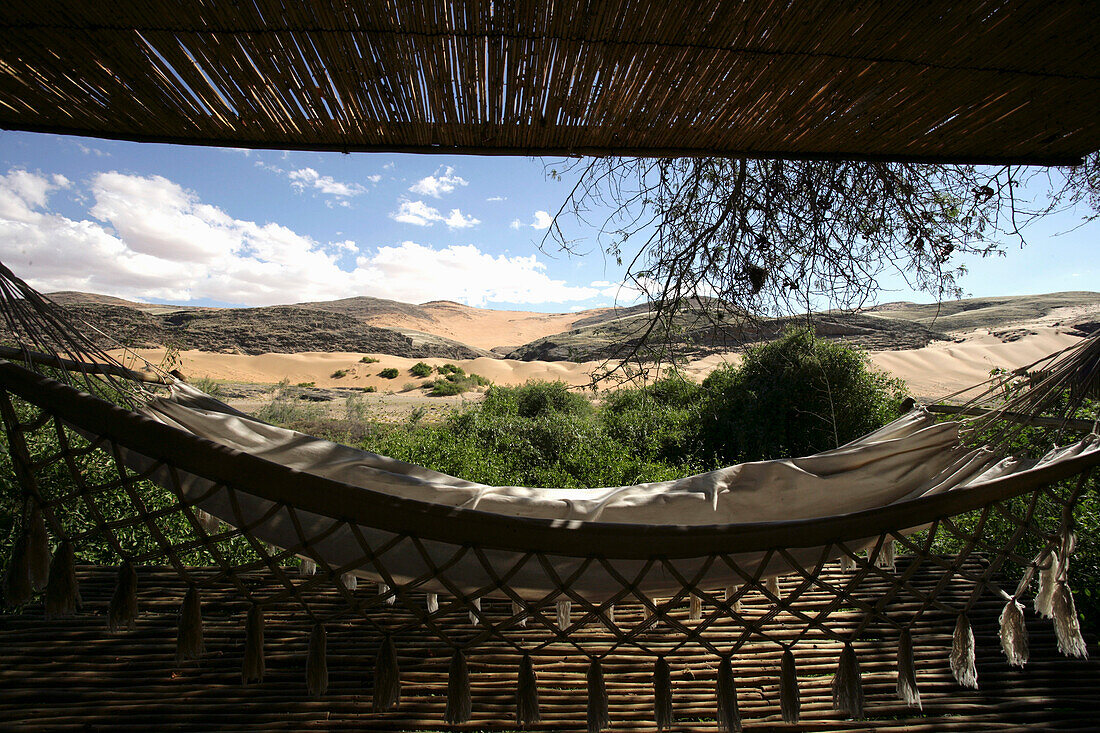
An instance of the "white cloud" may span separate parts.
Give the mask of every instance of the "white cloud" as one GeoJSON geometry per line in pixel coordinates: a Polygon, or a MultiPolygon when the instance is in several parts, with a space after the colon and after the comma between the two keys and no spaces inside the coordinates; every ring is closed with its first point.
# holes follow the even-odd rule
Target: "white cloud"
{"type": "Polygon", "coordinates": [[[378,183],[382,178],[382,174],[374,174],[372,175],[366,176],[366,179],[372,183],[378,183]]]}
{"type": "Polygon", "coordinates": [[[543,230],[549,228],[553,221],[553,217],[551,217],[547,211],[539,210],[534,213],[534,219],[531,226],[536,229],[543,230]]]}
{"type": "Polygon", "coordinates": [[[395,164],[391,161],[383,165],[383,169],[386,170],[391,170],[395,168],[395,164]]]}
{"type": "Polygon", "coordinates": [[[468,182],[454,173],[454,169],[449,166],[436,171],[435,175],[424,177],[412,185],[408,190],[414,193],[438,198],[445,194],[453,192],[457,186],[467,186],[468,182]]]}
{"type": "Polygon", "coordinates": [[[486,202],[501,202],[507,200],[507,197],[501,196],[494,196],[486,198],[486,202]]]}
{"type": "Polygon", "coordinates": [[[522,221],[517,218],[510,223],[510,227],[515,230],[519,230],[523,225],[522,221]]]}
{"type": "Polygon", "coordinates": [[[414,201],[402,200],[396,212],[391,212],[390,217],[397,221],[418,226],[431,226],[437,222],[441,222],[451,229],[469,228],[480,224],[480,220],[470,216],[466,216],[457,208],[453,209],[446,215],[441,214],[438,210],[426,204],[422,201],[414,201]]]}
{"type": "MultiPolygon", "coordinates": [[[[181,302],[205,298],[223,302],[258,305],[338,298],[364,294],[413,302],[445,298],[476,305],[498,302],[529,303],[569,303],[597,297],[601,290],[551,279],[535,256],[491,255],[470,244],[435,248],[409,241],[368,251],[349,240],[323,243],[278,224],[237,219],[166,178],[133,176],[113,172],[94,175],[89,188],[93,204],[86,219],[72,219],[49,210],[49,196],[70,183],[64,178],[14,170],[0,177],[0,259],[41,290],[83,290],[142,300],[157,299],[181,302]]],[[[468,221],[457,211],[438,220],[468,221]]]]}
{"type": "Polygon", "coordinates": [[[341,197],[355,196],[365,192],[366,188],[359,184],[340,182],[329,176],[320,175],[315,169],[307,167],[289,172],[287,175],[293,187],[300,192],[308,188],[316,189],[324,194],[341,197]]]}

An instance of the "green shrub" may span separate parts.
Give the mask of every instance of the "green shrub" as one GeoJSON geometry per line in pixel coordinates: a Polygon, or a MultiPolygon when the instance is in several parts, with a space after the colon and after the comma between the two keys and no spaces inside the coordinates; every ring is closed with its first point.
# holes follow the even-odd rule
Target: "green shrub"
{"type": "Polygon", "coordinates": [[[390,379],[396,379],[399,375],[399,370],[395,368],[385,368],[380,371],[378,375],[383,378],[390,379]]]}
{"type": "Polygon", "coordinates": [[[805,455],[840,446],[892,420],[905,393],[903,383],[873,368],[864,352],[816,338],[808,329],[795,329],[773,342],[749,349],[739,367],[727,366],[712,372],[702,383],[703,396],[698,417],[702,452],[723,463],[805,455]]]}
{"type": "Polygon", "coordinates": [[[372,385],[365,387],[363,391],[369,393],[373,393],[377,391],[376,387],[372,385]]]}
{"type": "Polygon", "coordinates": [[[347,370],[339,369],[331,374],[331,378],[335,379],[339,379],[344,377],[348,374],[347,370]]]}
{"type": "Polygon", "coordinates": [[[428,377],[432,372],[432,367],[424,362],[418,362],[409,369],[409,372],[412,376],[420,378],[428,377]]]}
{"type": "Polygon", "coordinates": [[[368,356],[364,356],[360,358],[360,363],[366,364],[377,363],[379,359],[372,357],[368,356]]]}
{"type": "Polygon", "coordinates": [[[459,367],[450,363],[444,364],[436,367],[436,371],[441,375],[456,374],[456,373],[460,374],[464,371],[459,367]]]}
{"type": "Polygon", "coordinates": [[[302,382],[295,385],[300,388],[310,388],[314,387],[316,383],[313,381],[308,382],[302,382]]]}
{"type": "Polygon", "coordinates": [[[416,382],[408,382],[403,385],[401,392],[404,393],[410,392],[419,389],[424,385],[416,382]]]}
{"type": "Polygon", "coordinates": [[[222,384],[208,376],[203,376],[188,382],[191,386],[199,390],[212,397],[220,398],[223,394],[222,384]]]}

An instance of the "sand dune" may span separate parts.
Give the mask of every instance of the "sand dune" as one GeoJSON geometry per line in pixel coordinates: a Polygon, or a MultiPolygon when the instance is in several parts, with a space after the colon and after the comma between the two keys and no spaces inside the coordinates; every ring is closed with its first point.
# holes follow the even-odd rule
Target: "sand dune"
{"type": "MultiPolygon", "coordinates": [[[[907,382],[913,394],[927,398],[936,398],[983,381],[994,368],[1014,369],[1031,363],[1051,352],[1076,343],[1081,339],[1058,328],[1038,328],[1035,333],[1006,343],[984,331],[974,333],[961,342],[935,343],[924,348],[908,351],[871,352],[871,358],[876,365],[907,382]]],[[[364,364],[359,361],[364,354],[342,352],[336,353],[265,354],[255,356],[187,351],[180,354],[184,374],[192,378],[203,377],[235,382],[275,383],[285,378],[293,384],[311,382],[320,387],[374,387],[380,392],[401,390],[406,384],[426,382],[409,375],[408,369],[419,360],[376,354],[377,363],[364,364]],[[395,379],[383,379],[378,372],[390,367],[399,369],[400,376],[395,379]],[[342,377],[333,376],[339,369],[348,373],[342,377]]],[[[479,374],[498,384],[517,385],[532,379],[561,380],[574,385],[586,384],[601,362],[574,363],[505,360],[484,358],[469,360],[423,359],[432,366],[453,362],[467,371],[479,374]]],[[[720,364],[738,360],[737,354],[718,354],[689,363],[685,371],[699,380],[720,364]]],[[[160,363],[165,355],[162,349],[145,349],[136,353],[154,364],[160,363]]]]}

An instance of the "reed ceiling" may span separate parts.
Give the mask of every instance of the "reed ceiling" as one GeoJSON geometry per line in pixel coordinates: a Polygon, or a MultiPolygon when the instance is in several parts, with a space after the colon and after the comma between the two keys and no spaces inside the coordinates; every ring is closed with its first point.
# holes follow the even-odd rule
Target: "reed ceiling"
{"type": "Polygon", "coordinates": [[[30,2],[10,0],[0,6],[0,127],[134,140],[260,148],[510,154],[689,155],[992,162],[1072,163],[1100,147],[1100,3],[1016,0],[898,2],[568,0],[538,2],[333,0],[30,2]]]}

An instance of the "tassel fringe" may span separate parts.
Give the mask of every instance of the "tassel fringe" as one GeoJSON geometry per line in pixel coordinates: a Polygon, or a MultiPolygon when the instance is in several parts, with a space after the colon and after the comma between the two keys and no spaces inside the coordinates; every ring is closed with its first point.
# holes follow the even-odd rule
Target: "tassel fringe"
{"type": "Polygon", "coordinates": [[[340,576],[340,580],[343,586],[349,591],[355,591],[358,587],[358,581],[357,576],[349,572],[350,573],[345,573],[340,576]]]}
{"type": "Polygon", "coordinates": [[[524,654],[520,664],[517,689],[517,722],[522,726],[540,722],[539,699],[537,687],[537,681],[530,654],[524,654]]]}
{"type": "Polygon", "coordinates": [[[719,664],[716,688],[718,729],[722,731],[737,733],[742,732],[742,722],[739,711],[736,686],[731,663],[729,657],[723,657],[719,664]]]}
{"type": "Polygon", "coordinates": [[[437,613],[439,609],[438,594],[434,593],[426,593],[426,607],[429,614],[433,614],[437,613]]]}
{"type": "Polygon", "coordinates": [[[27,557],[29,578],[33,591],[42,591],[47,587],[51,559],[48,535],[40,508],[36,504],[31,511],[27,527],[27,557]]]}
{"type": "Polygon", "coordinates": [[[217,534],[220,528],[220,520],[207,512],[196,508],[194,511],[195,517],[203,531],[209,535],[213,535],[217,534]]]}
{"type": "Polygon", "coordinates": [[[1040,569],[1039,578],[1039,589],[1034,601],[1034,609],[1036,613],[1045,618],[1053,618],[1053,600],[1060,568],[1060,560],[1057,552],[1052,551],[1047,558],[1047,566],[1040,569]]]}
{"type": "Polygon", "coordinates": [[[138,614],[138,604],[136,595],[138,579],[135,568],[127,559],[120,567],[116,587],[110,602],[108,612],[108,627],[111,632],[126,628],[133,628],[138,614]]]}
{"type": "Polygon", "coordinates": [[[478,615],[481,610],[481,598],[475,598],[470,601],[471,607],[469,614],[470,623],[476,625],[479,623],[479,619],[478,615]]]}
{"type": "Polygon", "coordinates": [[[307,577],[315,575],[317,571],[317,566],[315,560],[308,558],[303,558],[299,567],[299,575],[303,577],[307,577]]]}
{"type": "Polygon", "coordinates": [[[1023,667],[1027,662],[1029,657],[1028,638],[1023,615],[1023,606],[1014,599],[1009,599],[1000,616],[1000,639],[1002,648],[1009,664],[1016,667],[1023,667]]]}
{"type": "Polygon", "coordinates": [[[978,680],[975,661],[975,643],[974,636],[966,613],[960,613],[957,619],[950,656],[950,666],[953,675],[960,686],[973,689],[978,689],[978,680]]]}
{"type": "Polygon", "coordinates": [[[1072,593],[1068,585],[1064,582],[1059,582],[1053,594],[1052,612],[1059,650],[1064,654],[1068,656],[1087,658],[1089,653],[1082,635],[1072,593]]]}
{"type": "Polygon", "coordinates": [[[526,628],[527,624],[527,615],[523,604],[513,600],[511,605],[512,611],[512,615],[518,618],[515,625],[520,628],[526,628]]]}
{"type": "Polygon", "coordinates": [[[689,617],[691,621],[696,622],[701,621],[703,612],[702,610],[703,604],[701,597],[693,593],[690,597],[689,617]]]}
{"type": "Polygon", "coordinates": [[[64,539],[58,547],[50,566],[45,599],[45,613],[48,618],[74,615],[81,603],[79,588],[75,571],[75,559],[73,547],[70,541],[64,539]]]}
{"type": "Polygon", "coordinates": [[[467,664],[464,654],[461,650],[456,650],[452,658],[449,668],[445,722],[451,725],[466,723],[470,719],[472,712],[472,704],[471,689],[467,664]]]}
{"type": "Polygon", "coordinates": [[[559,599],[556,603],[556,608],[557,624],[560,630],[565,630],[571,625],[571,601],[568,599],[559,599]]]}
{"type": "Polygon", "coordinates": [[[888,539],[883,542],[879,552],[876,558],[876,563],[878,567],[885,569],[894,569],[896,562],[896,550],[894,540],[888,539]]]}
{"type": "MultiPolygon", "coordinates": [[[[741,586],[731,586],[725,589],[725,594],[724,599],[728,602],[735,598],[741,586]]],[[[732,600],[731,607],[731,611],[735,613],[742,613],[742,607],[740,597],[736,600],[732,600]]]]}
{"type": "Polygon", "coordinates": [[[395,648],[391,637],[387,635],[382,642],[377,656],[375,668],[375,678],[373,698],[373,709],[378,712],[386,712],[400,703],[400,671],[395,648]]]}
{"type": "Polygon", "coordinates": [[[673,715],[672,708],[672,698],[671,671],[668,662],[662,657],[658,657],[655,663],[653,679],[654,689],[654,709],[655,723],[660,731],[667,730],[672,724],[673,715]]]}
{"type": "Polygon", "coordinates": [[[197,588],[193,586],[188,589],[179,612],[177,636],[176,657],[176,663],[200,658],[204,652],[204,634],[201,601],[197,588]]]}
{"type": "Polygon", "coordinates": [[[321,697],[327,692],[329,681],[327,662],[327,635],[324,625],[318,622],[314,624],[310,635],[306,663],[306,680],[308,695],[315,697],[321,697]]]}
{"type": "Polygon", "coordinates": [[[832,682],[833,706],[836,711],[844,713],[848,719],[857,720],[864,720],[864,695],[859,664],[854,649],[850,643],[846,643],[840,656],[837,671],[832,682]]]}
{"type": "Polygon", "coordinates": [[[26,604],[31,600],[33,593],[27,548],[27,537],[25,532],[20,532],[17,536],[13,547],[5,579],[5,600],[8,607],[15,608],[26,604]]]}
{"type": "Polygon", "coordinates": [[[781,593],[778,576],[774,576],[767,579],[765,586],[767,592],[774,596],[779,597],[781,593]]]}
{"type": "Polygon", "coordinates": [[[897,654],[897,696],[911,708],[922,709],[922,705],[916,679],[914,656],[910,628],[903,628],[900,635],[897,654]]]}
{"type": "Polygon", "coordinates": [[[784,721],[789,724],[798,723],[800,715],[800,700],[795,659],[792,651],[788,649],[784,651],[781,664],[780,695],[781,714],[784,721]]]}
{"type": "Polygon", "coordinates": [[[265,671],[264,646],[264,618],[262,608],[258,605],[254,604],[249,610],[246,620],[245,635],[245,644],[242,667],[242,682],[247,685],[252,682],[262,683],[265,671]]]}
{"type": "Polygon", "coordinates": [[[588,733],[599,733],[608,727],[610,723],[609,714],[609,703],[601,661],[595,658],[589,665],[586,676],[587,688],[587,727],[588,733]]]}

